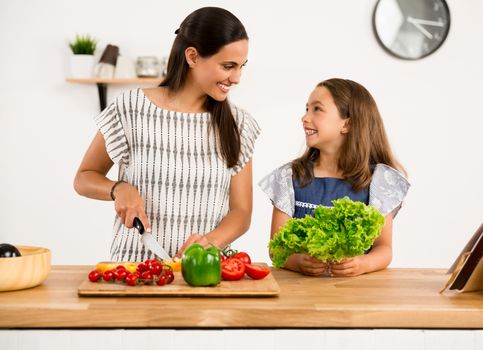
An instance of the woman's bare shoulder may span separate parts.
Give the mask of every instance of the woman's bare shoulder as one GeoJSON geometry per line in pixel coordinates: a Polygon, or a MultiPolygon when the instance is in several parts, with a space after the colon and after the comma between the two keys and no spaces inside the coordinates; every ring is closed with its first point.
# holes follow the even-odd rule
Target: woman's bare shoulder
{"type": "Polygon", "coordinates": [[[152,88],[148,88],[140,89],[141,91],[148,100],[156,106],[161,108],[165,108],[167,107],[166,92],[166,88],[164,87],[150,87],[152,88]]]}

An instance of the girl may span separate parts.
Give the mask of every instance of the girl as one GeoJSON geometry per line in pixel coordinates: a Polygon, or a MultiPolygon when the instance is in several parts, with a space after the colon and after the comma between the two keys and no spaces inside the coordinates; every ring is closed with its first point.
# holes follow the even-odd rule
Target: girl
{"type": "Polygon", "coordinates": [[[231,87],[239,83],[242,69],[247,62],[248,36],[242,23],[231,13],[221,8],[205,7],[190,14],[175,32],[176,36],[169,58],[166,77],[159,87],[144,90],[136,89],[122,94],[95,119],[99,130],[86,153],[75,178],[74,187],[79,194],[99,200],[113,200],[117,214],[114,225],[114,236],[111,247],[111,261],[141,261],[155,257],[142,244],[139,233],[132,228],[135,216],[140,219],[147,231],[151,232],[168,254],[179,256],[190,243],[223,247],[242,235],[249,227],[252,208],[252,167],[251,160],[255,141],[260,132],[256,121],[245,111],[229,103],[227,97],[231,87]],[[115,162],[119,167],[119,181],[109,180],[106,175],[115,162]]]}
{"type": "Polygon", "coordinates": [[[346,196],[355,201],[359,201],[375,206],[385,217],[385,224],[380,235],[367,254],[344,260],[337,264],[327,264],[307,255],[295,254],[288,258],[285,268],[308,275],[316,276],[327,272],[335,276],[353,276],[386,268],[392,259],[392,220],[399,209],[409,187],[402,167],[393,156],[377,106],[371,94],[361,85],[350,80],[338,79],[330,79],[320,83],[310,95],[302,121],[306,137],[307,150],[301,157],[277,169],[263,179],[259,184],[262,189],[271,199],[273,206],[271,233],[271,239],[291,217],[302,218],[307,214],[311,214],[316,205],[332,206],[331,201],[346,196]]]}

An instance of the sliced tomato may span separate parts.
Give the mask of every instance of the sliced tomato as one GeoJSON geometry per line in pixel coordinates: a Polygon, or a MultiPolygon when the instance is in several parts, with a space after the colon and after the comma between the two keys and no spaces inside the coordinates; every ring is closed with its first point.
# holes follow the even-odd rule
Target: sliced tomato
{"type": "Polygon", "coordinates": [[[270,269],[261,266],[249,264],[245,264],[245,271],[249,277],[256,280],[265,278],[270,272],[270,269]]]}
{"type": "Polygon", "coordinates": [[[240,260],[245,264],[251,264],[251,259],[249,255],[245,252],[238,252],[232,257],[235,258],[236,258],[240,260]]]}
{"type": "Polygon", "coordinates": [[[221,268],[222,266],[222,279],[228,281],[232,281],[239,280],[244,277],[245,271],[245,264],[240,260],[236,258],[227,258],[226,260],[222,261],[221,268]]]}

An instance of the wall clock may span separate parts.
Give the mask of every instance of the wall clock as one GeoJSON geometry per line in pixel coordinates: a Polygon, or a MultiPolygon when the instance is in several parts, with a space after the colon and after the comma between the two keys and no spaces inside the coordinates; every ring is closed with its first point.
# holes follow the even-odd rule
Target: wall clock
{"type": "Polygon", "coordinates": [[[373,28],[378,41],[384,49],[394,56],[404,59],[413,60],[422,58],[431,54],[437,50],[443,43],[446,39],[450,28],[450,13],[447,3],[443,0],[379,0],[376,5],[373,17],[373,28]]]}

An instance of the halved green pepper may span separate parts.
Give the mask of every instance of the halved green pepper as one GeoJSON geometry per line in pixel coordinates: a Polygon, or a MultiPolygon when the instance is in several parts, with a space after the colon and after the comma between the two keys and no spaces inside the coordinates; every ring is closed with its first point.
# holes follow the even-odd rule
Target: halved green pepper
{"type": "Polygon", "coordinates": [[[192,286],[214,286],[220,283],[221,279],[221,262],[219,250],[215,247],[210,247],[205,249],[202,245],[196,243],[189,246],[183,253],[181,265],[182,271],[182,275],[185,281],[192,286]]]}

